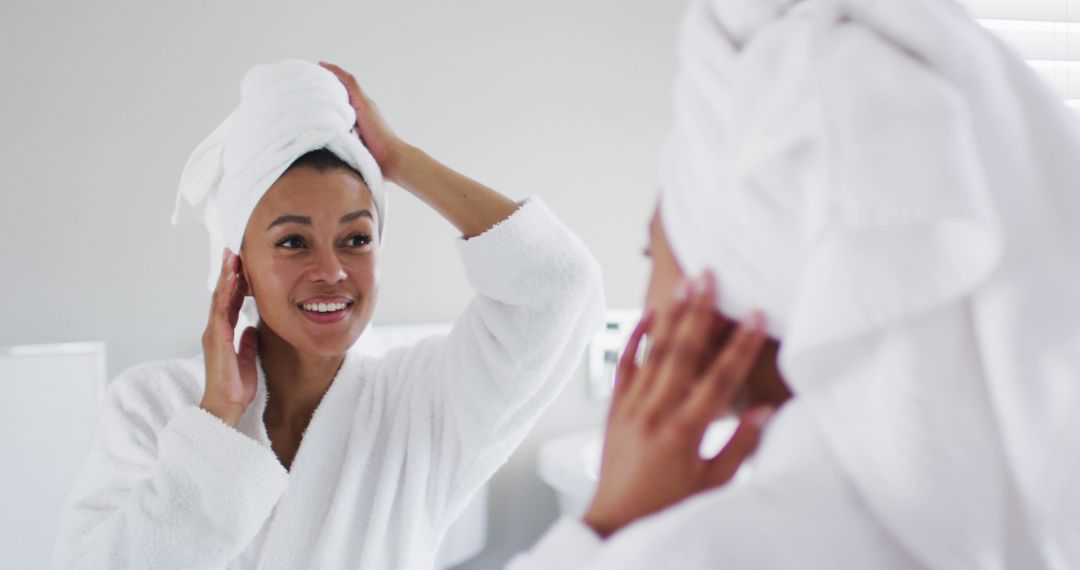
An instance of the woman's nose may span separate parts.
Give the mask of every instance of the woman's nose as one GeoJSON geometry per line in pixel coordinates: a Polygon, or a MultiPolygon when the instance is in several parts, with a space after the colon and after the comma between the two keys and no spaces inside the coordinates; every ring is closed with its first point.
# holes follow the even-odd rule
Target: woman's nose
{"type": "Polygon", "coordinates": [[[314,265],[309,269],[309,278],[315,282],[320,282],[335,283],[344,280],[347,276],[344,266],[335,251],[329,250],[324,250],[317,255],[314,261],[314,265]]]}

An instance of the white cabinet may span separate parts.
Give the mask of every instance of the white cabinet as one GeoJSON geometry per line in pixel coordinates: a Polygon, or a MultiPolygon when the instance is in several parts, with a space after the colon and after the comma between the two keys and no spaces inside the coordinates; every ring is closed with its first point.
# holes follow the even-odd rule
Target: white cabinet
{"type": "Polygon", "coordinates": [[[56,520],[91,444],[100,400],[105,384],[105,347],[103,343],[70,344],[0,347],[0,478],[0,550],[5,558],[0,565],[7,568],[51,568],[51,553],[56,534],[56,520]]]}

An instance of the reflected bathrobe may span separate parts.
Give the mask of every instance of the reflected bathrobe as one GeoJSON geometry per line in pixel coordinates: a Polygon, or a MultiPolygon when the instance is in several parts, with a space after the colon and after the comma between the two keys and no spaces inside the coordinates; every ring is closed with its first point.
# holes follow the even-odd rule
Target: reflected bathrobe
{"type": "Polygon", "coordinates": [[[672,251],[688,276],[710,268],[717,276],[719,310],[736,320],[760,308],[772,336],[782,341],[776,362],[795,397],[778,412],[759,449],[751,479],[693,497],[600,541],[578,521],[566,519],[510,570],[896,569],[1080,569],[1080,268],[1075,259],[1080,239],[1080,123],[1025,62],[952,0],[691,0],[681,31],[672,125],[662,159],[660,216],[672,251]]]}
{"type": "Polygon", "coordinates": [[[235,430],[199,407],[206,378],[202,357],[147,364],[127,371],[110,384],[95,442],[60,521],[61,530],[54,557],[56,568],[149,569],[284,568],[430,569],[444,532],[481,486],[502,465],[573,372],[591,333],[601,325],[604,305],[599,266],[581,242],[534,196],[507,219],[483,234],[457,243],[470,284],[478,293],[450,332],[372,359],[350,352],[313,416],[289,471],[285,470],[272,451],[262,418],[266,397],[265,379],[260,365],[257,395],[235,430]]]}

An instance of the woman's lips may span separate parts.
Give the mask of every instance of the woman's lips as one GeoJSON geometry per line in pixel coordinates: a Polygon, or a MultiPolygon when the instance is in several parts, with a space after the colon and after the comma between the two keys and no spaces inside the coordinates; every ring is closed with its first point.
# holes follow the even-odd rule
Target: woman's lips
{"type": "Polygon", "coordinates": [[[340,321],[345,320],[345,317],[349,316],[349,312],[352,308],[351,304],[347,304],[346,308],[335,311],[331,311],[324,313],[304,310],[301,306],[300,311],[304,316],[308,317],[308,321],[320,325],[324,325],[340,321]]]}
{"type": "Polygon", "coordinates": [[[317,297],[298,304],[297,309],[313,323],[320,325],[335,323],[346,319],[353,305],[353,301],[345,298],[325,297],[317,297]]]}
{"type": "Polygon", "coordinates": [[[354,299],[351,297],[336,295],[318,295],[298,302],[297,305],[306,305],[339,303],[353,303],[354,299]]]}

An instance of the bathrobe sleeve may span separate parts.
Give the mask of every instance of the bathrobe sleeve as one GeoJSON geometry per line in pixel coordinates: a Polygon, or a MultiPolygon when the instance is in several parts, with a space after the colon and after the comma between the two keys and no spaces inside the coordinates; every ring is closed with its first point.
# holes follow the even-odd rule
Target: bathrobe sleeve
{"type": "Polygon", "coordinates": [[[60,530],[54,554],[54,567],[100,569],[159,569],[224,568],[255,536],[285,488],[288,475],[272,451],[190,402],[198,395],[184,393],[186,384],[176,378],[188,373],[182,366],[160,363],[132,369],[112,382],[107,392],[94,443],[60,519],[60,530]]]}
{"type": "Polygon", "coordinates": [[[420,411],[432,425],[430,449],[423,450],[432,460],[428,492],[437,525],[447,526],[460,513],[474,494],[510,456],[574,372],[592,335],[602,326],[605,304],[599,265],[579,239],[535,196],[525,201],[510,217],[478,236],[457,243],[467,276],[476,295],[447,336],[422,343],[406,354],[412,376],[422,379],[413,388],[416,400],[431,398],[420,411]]]}
{"type": "Polygon", "coordinates": [[[925,567],[883,527],[828,450],[809,403],[798,397],[779,408],[754,455],[745,466],[750,468],[735,477],[735,482],[694,495],[662,511],[639,519],[603,541],[579,518],[565,517],[555,524],[532,548],[512,559],[504,570],[644,570],[667,569],[691,570],[736,569],[850,569],[905,570],[925,567]]]}

